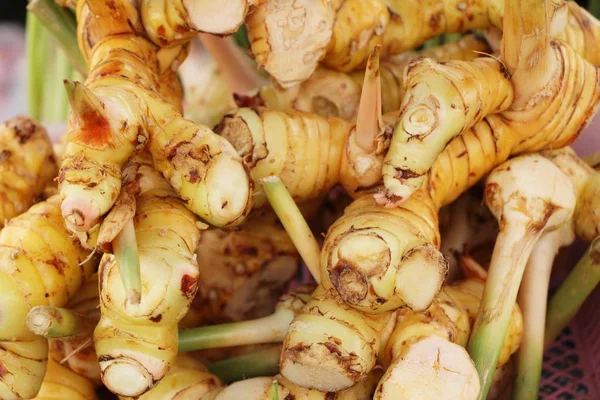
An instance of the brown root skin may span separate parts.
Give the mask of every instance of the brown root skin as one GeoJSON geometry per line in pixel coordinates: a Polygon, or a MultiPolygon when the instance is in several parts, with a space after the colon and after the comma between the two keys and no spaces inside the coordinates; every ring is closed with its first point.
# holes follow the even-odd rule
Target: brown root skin
{"type": "Polygon", "coordinates": [[[48,351],[47,339],[35,335],[28,330],[26,324],[27,314],[34,305],[48,305],[63,307],[92,273],[95,266],[89,262],[84,262],[88,253],[80,247],[77,239],[72,237],[63,224],[60,212],[60,197],[56,196],[44,202],[37,203],[26,212],[10,220],[0,232],[0,291],[4,294],[0,312],[3,316],[0,322],[0,365],[5,373],[0,376],[0,399],[31,399],[37,394],[46,370],[48,351]]]}
{"type": "Polygon", "coordinates": [[[273,312],[275,306],[287,283],[296,276],[300,259],[298,254],[285,231],[277,222],[277,217],[270,211],[257,210],[244,225],[237,230],[227,230],[211,229],[202,233],[196,252],[199,269],[199,288],[188,313],[180,323],[180,327],[193,327],[210,324],[245,320],[263,317],[273,312]]]}
{"type": "Polygon", "coordinates": [[[57,167],[50,139],[45,129],[30,119],[22,116],[17,116],[6,121],[0,125],[0,229],[6,221],[26,211],[42,193],[45,187],[56,177],[57,167]]]}
{"type": "Polygon", "coordinates": [[[280,362],[281,374],[296,385],[325,392],[337,391],[349,388],[366,377],[375,366],[381,343],[381,336],[386,327],[395,317],[394,313],[372,316],[366,315],[348,306],[332,291],[320,287],[313,293],[313,298],[293,321],[286,336],[280,362]]]}
{"type": "MultiPolygon", "coordinates": [[[[247,25],[252,51],[257,61],[286,88],[308,78],[315,69],[320,61],[331,68],[343,71],[349,71],[363,66],[374,45],[382,44],[384,55],[400,54],[419,46],[429,39],[445,33],[454,33],[478,30],[491,27],[502,28],[504,5],[504,0],[485,1],[474,1],[467,4],[458,0],[444,3],[433,3],[422,0],[401,0],[337,1],[327,4],[321,1],[309,8],[306,4],[292,1],[279,2],[268,0],[257,7],[255,12],[248,17],[247,25]],[[304,29],[297,28],[304,25],[304,29]]],[[[596,66],[600,64],[598,45],[600,37],[600,23],[573,1],[568,1],[568,22],[565,29],[556,32],[557,38],[573,48],[596,66]]]]}

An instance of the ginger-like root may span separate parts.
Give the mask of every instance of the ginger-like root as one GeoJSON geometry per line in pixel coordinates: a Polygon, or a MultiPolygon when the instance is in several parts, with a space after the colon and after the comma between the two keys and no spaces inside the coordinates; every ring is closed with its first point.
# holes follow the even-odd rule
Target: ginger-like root
{"type": "MultiPolygon", "coordinates": [[[[435,2],[424,0],[315,1],[266,0],[248,17],[247,24],[252,51],[258,63],[277,79],[282,86],[288,87],[307,79],[317,67],[319,61],[331,68],[342,71],[350,71],[362,66],[375,45],[381,44],[383,55],[399,54],[419,46],[429,39],[444,33],[456,33],[493,27],[502,28],[504,9],[504,0],[478,1],[465,2],[458,0],[435,2]]],[[[600,23],[573,1],[560,1],[569,6],[568,23],[564,30],[558,29],[553,33],[581,55],[596,65],[600,64],[598,44],[600,37],[600,23]]]]}
{"type": "MultiPolygon", "coordinates": [[[[300,84],[287,88],[281,87],[274,78],[270,86],[261,87],[258,96],[267,108],[283,111],[293,108],[301,111],[310,112],[327,117],[335,117],[352,121],[356,116],[359,106],[360,92],[365,76],[364,70],[347,73],[324,67],[320,67],[307,79],[300,84]]],[[[460,60],[471,61],[490,51],[486,41],[473,34],[471,34],[449,43],[430,49],[413,52],[409,52],[384,60],[380,64],[380,70],[382,82],[382,105],[383,113],[390,113],[395,112],[399,109],[403,91],[403,73],[405,68],[410,61],[419,57],[429,57],[438,61],[460,60]]]]}
{"type": "MultiPolygon", "coordinates": [[[[222,384],[218,377],[210,373],[202,363],[187,355],[179,355],[169,373],[156,386],[146,393],[136,399],[143,400],[173,400],[198,399],[220,387],[222,384]]],[[[126,400],[128,397],[120,397],[121,400],[126,400]]]]}
{"type": "Polygon", "coordinates": [[[45,188],[57,174],[57,166],[53,151],[53,147],[46,131],[42,126],[35,123],[30,119],[22,116],[17,116],[6,121],[0,125],[0,228],[10,219],[26,211],[37,199],[42,193],[45,188]]]}
{"type": "Polygon", "coordinates": [[[591,242],[600,235],[600,172],[596,171],[578,156],[570,146],[556,150],[548,150],[540,152],[541,155],[547,158],[551,161],[567,175],[571,181],[577,194],[577,202],[574,215],[573,225],[577,236],[587,242],[591,242]]]}
{"type": "Polygon", "coordinates": [[[384,208],[378,205],[369,193],[359,198],[346,208],[344,215],[331,226],[324,241],[321,262],[321,275],[324,287],[333,287],[346,302],[354,307],[367,312],[378,312],[395,309],[401,306],[407,306],[416,310],[424,310],[429,306],[443,284],[447,271],[447,262],[438,249],[440,240],[437,225],[437,210],[426,191],[417,191],[406,202],[395,208],[384,208]]]}
{"type": "Polygon", "coordinates": [[[386,331],[391,331],[395,317],[395,312],[375,316],[364,314],[346,305],[334,291],[318,287],[314,293],[312,299],[292,322],[285,338],[280,362],[281,374],[296,385],[325,392],[331,392],[347,389],[366,378],[375,366],[381,344],[385,343],[386,331]]]}
{"type": "MultiPolygon", "coordinates": [[[[90,380],[96,385],[101,385],[100,368],[96,354],[92,337],[94,326],[90,329],[86,326],[84,330],[74,337],[57,338],[49,340],[50,347],[49,352],[50,358],[68,368],[77,374],[90,380]]],[[[67,306],[67,308],[85,317],[85,319],[97,322],[100,318],[98,283],[98,279],[97,274],[93,274],[88,280],[70,300],[67,306]]]]}
{"type": "Polygon", "coordinates": [[[0,308],[0,368],[4,373],[0,374],[0,399],[31,399],[38,393],[46,369],[48,354],[48,341],[43,337],[37,336],[28,330],[26,323],[27,314],[35,305],[65,306],[69,300],[92,274],[94,266],[91,262],[84,262],[88,254],[71,235],[64,226],[60,211],[60,196],[54,196],[48,200],[34,205],[25,213],[10,220],[0,232],[0,290],[2,297],[0,308]]]}
{"type": "MultiPolygon", "coordinates": [[[[332,117],[327,117],[291,110],[286,112],[269,110],[260,106],[253,109],[243,108],[226,116],[215,130],[231,142],[252,170],[254,180],[260,181],[272,175],[279,177],[296,203],[326,194],[338,181],[351,196],[378,183],[389,132],[381,110],[381,90],[379,68],[379,51],[377,47],[371,55],[366,70],[356,124],[332,117]],[[312,147],[315,142],[317,150],[312,147]]],[[[255,208],[265,204],[265,195],[258,187],[253,199],[255,208]]]]}
{"type": "Polygon", "coordinates": [[[203,32],[218,35],[227,35],[235,33],[243,23],[249,10],[252,0],[232,0],[224,4],[210,0],[141,0],[141,17],[147,34],[156,45],[166,47],[189,40],[199,32],[203,32]]]}
{"type": "MultiPolygon", "coordinates": [[[[439,300],[442,304],[447,303],[457,305],[463,308],[467,311],[471,328],[477,316],[478,311],[482,301],[486,281],[479,278],[468,278],[453,284],[444,286],[440,293],[439,300]]],[[[523,314],[518,304],[515,304],[512,311],[508,328],[507,333],[504,338],[498,360],[498,368],[508,363],[513,355],[519,350],[522,340],[524,327],[523,314]]],[[[461,345],[465,346],[466,342],[460,341],[461,345]]]]}
{"type": "MultiPolygon", "coordinates": [[[[294,199],[298,202],[318,197],[326,192],[339,182],[351,193],[371,186],[379,181],[385,138],[385,132],[377,139],[377,148],[371,153],[364,154],[356,143],[356,131],[351,123],[335,118],[326,118],[298,111],[291,110],[284,112],[259,107],[255,109],[243,108],[225,116],[215,131],[231,142],[251,169],[253,179],[257,181],[270,175],[278,175],[294,199]]],[[[260,207],[266,204],[265,196],[257,187],[253,197],[253,207],[260,207]]]]}
{"type": "Polygon", "coordinates": [[[372,398],[373,392],[382,372],[380,368],[375,368],[367,377],[367,378],[348,389],[336,392],[320,392],[316,390],[304,388],[293,383],[281,375],[277,375],[272,378],[268,377],[261,377],[243,380],[232,384],[224,388],[217,389],[213,392],[201,398],[201,400],[235,400],[243,398],[249,400],[273,400],[273,396],[275,392],[280,400],[285,398],[298,399],[325,400],[367,400],[372,398]]]}
{"type": "Polygon", "coordinates": [[[571,218],[575,207],[576,199],[573,186],[567,176],[557,167],[545,158],[534,154],[515,158],[503,164],[492,172],[486,182],[485,201],[495,217],[502,222],[492,257],[482,301],[468,348],[478,370],[482,384],[480,399],[484,399],[488,392],[492,376],[497,364],[503,341],[509,326],[511,311],[514,306],[525,267],[534,246],[542,234],[558,228],[571,218]]]}
{"type": "MultiPolygon", "coordinates": [[[[383,363],[387,370],[379,384],[375,399],[386,399],[441,398],[464,399],[477,398],[480,387],[478,375],[473,363],[464,348],[468,342],[472,323],[479,307],[485,283],[478,279],[466,279],[453,284],[444,286],[439,295],[425,312],[417,312],[407,309],[399,310],[396,325],[386,345],[382,355],[383,363]]],[[[504,365],[519,347],[523,324],[519,307],[515,306],[511,318],[509,332],[506,336],[503,345],[503,355],[500,365],[504,365]]]]}
{"type": "Polygon", "coordinates": [[[544,347],[544,334],[549,283],[555,258],[560,248],[571,244],[575,238],[572,220],[567,220],[562,226],[555,230],[543,234],[535,245],[526,266],[518,296],[518,301],[523,311],[525,327],[522,342],[517,359],[517,371],[513,391],[514,398],[531,399],[538,396],[542,370],[544,347]]]}
{"type": "Polygon", "coordinates": [[[48,362],[48,367],[38,394],[34,400],[97,400],[98,398],[93,384],[87,379],[69,370],[50,358],[48,362]]]}
{"type": "Polygon", "coordinates": [[[187,311],[196,292],[199,273],[195,255],[200,233],[195,216],[187,209],[168,183],[149,165],[149,160],[139,157],[140,194],[137,200],[136,216],[134,220],[141,267],[142,289],[140,304],[132,304],[126,301],[127,294],[123,286],[114,256],[108,254],[103,257],[99,271],[100,301],[102,317],[94,332],[95,346],[102,373],[102,382],[114,393],[124,396],[140,396],[159,382],[166,374],[175,360],[177,353],[177,324],[187,311]]]}
{"type": "Polygon", "coordinates": [[[286,232],[278,223],[276,215],[270,211],[256,210],[239,229],[233,230],[209,229],[202,233],[196,252],[199,269],[199,280],[198,291],[187,314],[180,323],[180,327],[193,327],[209,324],[238,321],[263,317],[272,312],[278,299],[283,293],[286,285],[296,276],[300,261],[298,253],[286,232]]]}
{"type": "Polygon", "coordinates": [[[490,57],[477,59],[471,62],[459,61],[451,61],[439,63],[427,58],[421,58],[411,61],[406,68],[403,80],[406,87],[390,146],[385,158],[383,170],[383,180],[389,197],[393,197],[395,201],[406,199],[424,183],[427,173],[438,156],[452,139],[471,127],[487,115],[502,112],[511,105],[514,95],[513,88],[501,62],[490,57]]]}
{"type": "Polygon", "coordinates": [[[178,70],[184,90],[184,116],[199,124],[205,125],[212,129],[222,119],[225,114],[235,108],[234,99],[225,79],[221,68],[202,47],[199,40],[192,40],[189,55],[178,70]]]}
{"type": "Polygon", "coordinates": [[[180,91],[174,70],[185,56],[187,45],[158,49],[144,38],[140,15],[134,4],[122,1],[108,3],[80,0],[77,9],[79,46],[91,66],[85,84],[67,83],[72,110],[69,125],[70,130],[59,176],[60,191],[63,196],[62,211],[70,230],[87,232],[113,206],[121,187],[121,168],[132,155],[148,144],[156,166],[185,201],[188,208],[208,222],[217,226],[232,225],[241,221],[250,210],[251,183],[245,166],[230,144],[207,128],[185,119],[181,116],[180,91]]]}

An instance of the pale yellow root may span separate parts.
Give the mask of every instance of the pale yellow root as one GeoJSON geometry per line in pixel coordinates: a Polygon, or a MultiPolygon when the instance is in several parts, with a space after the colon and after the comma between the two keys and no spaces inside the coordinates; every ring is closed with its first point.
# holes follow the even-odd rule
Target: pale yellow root
{"type": "Polygon", "coordinates": [[[0,377],[0,398],[7,400],[18,399],[31,399],[37,394],[44,376],[48,354],[48,344],[46,339],[35,335],[28,330],[26,323],[27,314],[34,305],[46,305],[63,307],[92,273],[95,266],[90,262],[84,262],[88,253],[80,247],[77,239],[72,237],[63,224],[60,212],[60,197],[56,196],[35,205],[25,213],[11,220],[0,232],[0,291],[2,298],[0,305],[0,368],[3,372],[0,377]]]}
{"type": "Polygon", "coordinates": [[[384,375],[377,388],[373,399],[380,400],[444,399],[468,400],[477,398],[480,389],[479,378],[472,361],[464,348],[438,336],[433,336],[421,340],[407,347],[398,360],[392,364],[384,375]]]}
{"type": "Polygon", "coordinates": [[[374,368],[380,347],[382,334],[395,319],[394,312],[376,316],[368,316],[347,306],[332,290],[324,290],[319,287],[313,295],[313,300],[307,304],[302,312],[292,322],[286,336],[280,362],[281,374],[296,385],[325,392],[337,391],[349,388],[364,379],[374,368]]]}
{"type": "MultiPolygon", "coordinates": [[[[336,70],[349,71],[362,67],[374,46],[381,44],[385,55],[401,54],[419,46],[429,39],[445,33],[455,33],[479,30],[492,27],[502,28],[504,12],[504,0],[473,1],[449,0],[442,2],[430,0],[342,0],[312,2],[267,0],[248,17],[247,24],[252,51],[259,63],[285,87],[291,86],[308,78],[320,62],[336,70]]],[[[566,29],[553,29],[553,35],[574,49],[578,53],[596,65],[600,63],[598,44],[600,36],[600,23],[573,0],[557,3],[567,4],[569,12],[562,15],[568,19],[566,29]]]]}
{"type": "Polygon", "coordinates": [[[232,384],[225,388],[217,389],[213,392],[201,398],[201,400],[235,400],[239,399],[254,400],[274,400],[273,396],[275,392],[280,399],[311,400],[366,400],[371,399],[378,381],[382,374],[381,368],[375,368],[366,379],[360,382],[348,389],[336,392],[320,392],[316,390],[309,389],[298,386],[282,376],[278,375],[272,377],[261,377],[243,380],[232,384]]]}
{"type": "Polygon", "coordinates": [[[91,382],[57,363],[57,362],[49,358],[47,371],[38,394],[34,400],[96,400],[97,397],[94,386],[91,382]]]}
{"type": "Polygon", "coordinates": [[[384,208],[378,205],[372,195],[367,194],[359,198],[346,208],[343,216],[331,226],[323,244],[321,263],[323,286],[335,288],[342,298],[352,306],[366,312],[381,312],[387,310],[392,310],[405,305],[416,310],[427,309],[440,289],[447,273],[447,264],[445,258],[439,251],[439,233],[437,229],[437,211],[433,205],[429,196],[423,191],[418,191],[398,208],[384,208]]]}
{"type": "Polygon", "coordinates": [[[104,255],[99,269],[100,301],[102,316],[94,334],[95,346],[102,373],[102,382],[114,393],[124,396],[139,396],[157,384],[168,372],[177,355],[177,324],[187,311],[197,289],[198,269],[194,252],[197,246],[200,233],[195,216],[187,210],[168,183],[149,165],[149,160],[140,157],[140,195],[137,200],[135,227],[141,268],[142,288],[141,301],[137,306],[126,301],[127,294],[122,284],[118,268],[112,255],[104,255]]]}
{"type": "MultiPolygon", "coordinates": [[[[203,396],[221,386],[221,382],[218,377],[209,373],[205,366],[200,362],[189,356],[183,355],[179,355],[170,371],[162,381],[152,389],[145,394],[137,398],[140,400],[191,400],[203,398],[203,396]]],[[[119,398],[124,400],[129,398],[123,397],[119,398]]]]}
{"type": "Polygon", "coordinates": [[[6,221],[24,212],[35,202],[37,198],[56,175],[58,171],[52,145],[46,131],[42,126],[35,123],[29,118],[20,116],[9,119],[0,125],[0,229],[6,221]]]}
{"type": "Polygon", "coordinates": [[[146,33],[156,45],[166,47],[190,40],[198,32],[203,32],[220,35],[233,34],[243,23],[250,5],[248,0],[232,0],[224,4],[210,0],[142,0],[140,13],[146,33]]]}

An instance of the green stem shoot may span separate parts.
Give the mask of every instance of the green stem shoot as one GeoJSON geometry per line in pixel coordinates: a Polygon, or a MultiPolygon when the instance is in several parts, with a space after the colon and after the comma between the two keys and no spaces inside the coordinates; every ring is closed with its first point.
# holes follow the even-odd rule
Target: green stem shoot
{"type": "Polygon", "coordinates": [[[47,306],[35,306],[29,312],[27,318],[27,325],[30,331],[37,335],[43,336],[47,338],[62,338],[75,336],[80,333],[81,321],[79,316],[73,312],[67,309],[47,306]]]}
{"type": "Polygon", "coordinates": [[[586,299],[596,287],[600,281],[600,237],[597,237],[591,244],[587,251],[551,298],[548,305],[546,323],[544,342],[546,347],[550,345],[575,316],[586,299]]]}
{"type": "Polygon", "coordinates": [[[188,329],[179,331],[179,352],[185,352],[211,348],[231,347],[242,345],[260,344],[282,342],[294,317],[293,311],[286,309],[279,309],[270,315],[259,319],[188,329]]]}
{"type": "Polygon", "coordinates": [[[279,371],[278,365],[281,352],[280,346],[273,346],[272,348],[242,355],[213,363],[207,366],[209,370],[220,378],[225,383],[229,383],[245,379],[261,376],[271,376],[276,375],[279,371]]]}
{"type": "Polygon", "coordinates": [[[269,176],[261,180],[264,192],[273,209],[278,216],[281,222],[308,268],[316,282],[320,283],[320,248],[314,236],[307,223],[287,189],[278,177],[274,176],[269,176]]]}
{"type": "Polygon", "coordinates": [[[571,243],[574,238],[571,220],[565,227],[543,234],[537,243],[528,261],[519,293],[519,301],[524,321],[524,328],[523,335],[517,358],[517,374],[513,388],[513,399],[538,400],[543,358],[544,329],[546,313],[548,288],[553,264],[559,248],[571,243]]]}
{"type": "Polygon", "coordinates": [[[115,258],[123,283],[125,289],[127,293],[127,299],[132,304],[140,304],[142,286],[141,282],[140,263],[133,221],[132,219],[126,223],[121,231],[116,237],[112,244],[115,258]]]}
{"type": "Polygon", "coordinates": [[[494,250],[479,312],[467,348],[479,374],[481,385],[481,390],[478,399],[485,400],[489,390],[498,361],[502,345],[505,339],[518,291],[527,261],[535,243],[542,232],[528,231],[525,226],[509,226],[508,222],[499,234],[494,250]]]}
{"type": "MultiPolygon", "coordinates": [[[[53,35],[63,48],[73,67],[85,76],[87,73],[87,64],[79,49],[77,41],[77,24],[73,13],[69,10],[61,8],[54,0],[31,0],[26,8],[38,17],[40,23],[53,35]]],[[[41,67],[46,64],[40,64],[41,67]]]]}
{"type": "Polygon", "coordinates": [[[48,49],[50,36],[37,17],[29,11],[26,18],[26,47],[27,69],[28,112],[31,118],[39,122],[42,116],[42,111],[45,73],[44,68],[48,59],[49,53],[48,49]]]}

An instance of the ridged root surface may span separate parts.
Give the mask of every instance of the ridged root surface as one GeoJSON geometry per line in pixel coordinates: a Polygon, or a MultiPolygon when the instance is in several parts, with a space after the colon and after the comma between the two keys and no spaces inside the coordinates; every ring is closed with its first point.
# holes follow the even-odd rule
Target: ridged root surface
{"type": "Polygon", "coordinates": [[[349,388],[367,377],[375,366],[381,343],[382,334],[393,319],[393,315],[387,314],[375,316],[368,316],[348,306],[331,289],[327,290],[320,287],[313,294],[313,298],[293,321],[285,337],[280,362],[281,374],[287,379],[299,386],[324,392],[332,392],[349,388]]]}
{"type": "MultiPolygon", "coordinates": [[[[253,179],[258,180],[271,175],[278,175],[296,202],[312,199],[324,194],[338,182],[352,193],[359,188],[372,186],[380,180],[380,171],[383,158],[383,147],[377,148],[374,153],[367,153],[358,147],[355,140],[356,136],[354,126],[348,122],[340,119],[291,110],[285,111],[274,111],[261,107],[254,109],[242,108],[226,116],[215,130],[232,144],[251,169],[253,179]]],[[[267,203],[261,189],[257,187],[253,197],[254,207],[260,207],[267,203]]]]}
{"type": "Polygon", "coordinates": [[[2,295],[2,301],[0,305],[0,372],[0,398],[7,400],[14,399],[31,399],[37,394],[46,370],[48,354],[48,342],[44,337],[38,336],[29,331],[26,324],[27,316],[31,308],[38,305],[48,305],[62,308],[92,273],[94,266],[89,262],[83,263],[87,254],[64,226],[60,211],[60,199],[58,195],[32,206],[26,213],[12,219],[0,232],[0,291],[2,295]]]}
{"type": "Polygon", "coordinates": [[[102,382],[114,393],[124,396],[139,396],[151,388],[164,377],[175,361],[177,353],[177,324],[186,313],[197,290],[198,269],[194,252],[198,244],[200,231],[196,225],[196,218],[183,204],[167,183],[146,165],[140,168],[142,177],[152,182],[138,197],[136,215],[134,222],[139,254],[142,283],[141,302],[136,305],[129,303],[114,256],[108,254],[103,257],[99,271],[100,299],[102,317],[94,333],[95,346],[102,373],[102,382]]]}
{"type": "Polygon", "coordinates": [[[442,286],[447,270],[446,260],[438,249],[440,240],[438,229],[437,211],[426,191],[417,191],[410,199],[397,208],[383,208],[376,203],[372,196],[368,194],[359,198],[346,208],[344,215],[330,227],[324,242],[321,261],[321,274],[324,287],[333,287],[347,303],[358,309],[370,313],[396,309],[401,306],[407,306],[416,310],[423,310],[427,308],[442,286]]]}
{"type": "Polygon", "coordinates": [[[396,124],[383,169],[383,180],[389,196],[393,198],[406,199],[423,184],[427,173],[438,156],[452,139],[474,125],[486,116],[506,110],[512,103],[514,96],[513,87],[501,63],[492,57],[477,59],[473,61],[451,61],[440,63],[428,58],[415,59],[407,65],[403,78],[406,89],[400,109],[400,115],[396,124]]]}
{"type": "Polygon", "coordinates": [[[17,116],[6,121],[0,125],[0,229],[6,221],[26,211],[41,193],[46,185],[51,183],[52,179],[56,177],[58,171],[51,141],[45,129],[30,119],[22,116],[17,116]]]}
{"type": "Polygon", "coordinates": [[[121,170],[126,161],[136,152],[148,144],[156,166],[185,201],[188,208],[208,222],[217,226],[233,225],[241,221],[250,210],[251,184],[248,171],[231,145],[206,127],[185,119],[181,116],[181,89],[177,81],[175,71],[187,53],[187,45],[158,49],[145,38],[139,12],[132,3],[123,1],[107,3],[98,2],[90,3],[80,0],[78,4],[78,36],[80,48],[88,61],[90,68],[85,84],[67,83],[72,111],[69,123],[69,135],[59,175],[60,191],[64,198],[62,210],[70,230],[87,232],[113,205],[121,188],[121,170]]]}
{"type": "MultiPolygon", "coordinates": [[[[476,1],[450,0],[441,1],[429,0],[342,0],[312,2],[267,0],[257,7],[255,12],[248,16],[247,25],[252,51],[258,63],[277,79],[282,86],[289,87],[308,78],[320,62],[336,70],[349,71],[362,67],[376,44],[382,44],[382,54],[387,56],[406,52],[441,34],[465,32],[484,29],[490,27],[502,28],[504,9],[504,0],[476,1]]],[[[600,65],[598,46],[600,39],[600,22],[573,1],[568,1],[568,25],[556,34],[558,38],[595,65],[600,65]]]]}
{"type": "MultiPolygon", "coordinates": [[[[206,394],[213,391],[221,386],[222,384],[218,377],[210,373],[202,363],[190,356],[184,355],[179,355],[170,371],[162,381],[152,389],[145,394],[137,398],[140,400],[176,400],[201,399],[206,394]]],[[[128,399],[124,397],[120,397],[121,400],[128,399]]]]}

